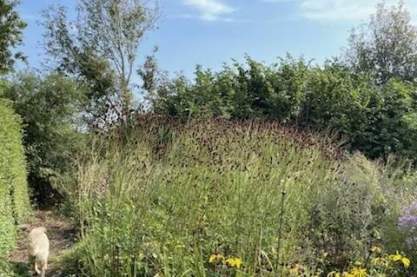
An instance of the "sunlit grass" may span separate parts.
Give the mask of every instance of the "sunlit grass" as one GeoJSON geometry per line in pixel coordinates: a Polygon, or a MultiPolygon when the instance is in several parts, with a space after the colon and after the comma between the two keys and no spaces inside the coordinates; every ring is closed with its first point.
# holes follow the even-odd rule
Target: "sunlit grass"
{"type": "MultiPolygon", "coordinates": [[[[312,270],[319,267],[320,235],[332,218],[324,218],[325,222],[313,223],[317,216],[327,216],[335,211],[353,231],[341,239],[351,238],[359,240],[358,244],[339,244],[346,248],[346,255],[360,255],[367,252],[367,243],[371,236],[366,230],[379,215],[373,210],[384,197],[377,176],[372,175],[374,168],[358,156],[354,160],[333,150],[329,141],[267,123],[230,123],[211,121],[190,124],[184,128],[168,124],[140,127],[129,135],[127,141],[114,140],[110,143],[98,140],[88,158],[80,167],[77,187],[70,193],[81,225],[83,244],[79,255],[84,268],[91,276],[194,276],[251,276],[255,275],[274,276],[285,273],[293,262],[300,261],[308,263],[312,270]],[[350,193],[348,187],[355,187],[355,192],[345,198],[347,205],[331,200],[350,193]],[[364,201],[356,202],[351,199],[364,191],[364,201]],[[222,262],[213,262],[213,255],[224,257],[222,262]],[[364,226],[352,226],[362,220],[364,226]],[[356,247],[357,251],[351,252],[349,247],[356,247]],[[352,211],[346,213],[346,207],[352,211]]],[[[346,261],[336,259],[326,263],[335,265],[346,261]]]]}

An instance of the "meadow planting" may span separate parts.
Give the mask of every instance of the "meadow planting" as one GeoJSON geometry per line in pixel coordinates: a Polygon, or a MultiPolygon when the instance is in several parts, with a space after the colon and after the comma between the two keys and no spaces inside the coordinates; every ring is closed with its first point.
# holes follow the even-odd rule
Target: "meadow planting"
{"type": "Polygon", "coordinates": [[[386,273],[395,271],[404,274],[413,268],[413,249],[406,246],[413,242],[412,228],[403,229],[414,221],[405,219],[414,207],[405,210],[416,192],[412,185],[414,177],[402,170],[386,169],[358,154],[345,154],[332,147],[330,139],[325,139],[267,122],[230,122],[218,120],[180,124],[165,120],[148,118],[141,121],[133,130],[104,139],[96,139],[89,152],[80,162],[77,185],[68,191],[81,230],[82,238],[74,256],[79,262],[81,272],[88,276],[315,276],[362,276],[346,275],[361,271],[386,273]],[[372,264],[379,259],[386,262],[386,267],[372,264]],[[404,228],[396,227],[400,221],[404,228]]]}
{"type": "Polygon", "coordinates": [[[50,0],[36,1],[0,0],[0,277],[27,277],[36,272],[29,262],[27,240],[31,231],[42,230],[43,254],[48,253],[48,266],[41,275],[60,277],[225,277],[261,276],[282,277],[366,277],[417,276],[417,29],[412,1],[323,1],[339,3],[328,7],[312,0],[295,1],[179,0],[175,1],[141,0],[50,0]],[[335,56],[334,49],[340,48],[340,34],[345,31],[349,20],[353,27],[343,51],[335,56]],[[144,38],[156,39],[162,51],[144,52],[154,43],[143,45],[144,38]],[[42,53],[36,52],[35,41],[42,40],[42,53]],[[266,61],[260,61],[247,55],[238,58],[245,51],[266,61]],[[299,55],[303,52],[320,54],[317,58],[299,55]],[[158,26],[159,17],[170,19],[158,26]],[[225,60],[225,55],[238,59],[225,60]],[[27,39],[27,47],[20,46],[27,39]],[[156,29],[161,33],[150,35],[156,29]]]}

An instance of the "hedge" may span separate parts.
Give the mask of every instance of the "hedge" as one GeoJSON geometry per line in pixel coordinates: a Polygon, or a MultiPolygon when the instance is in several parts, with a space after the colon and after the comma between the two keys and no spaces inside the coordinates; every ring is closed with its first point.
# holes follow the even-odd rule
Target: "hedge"
{"type": "Polygon", "coordinates": [[[27,181],[27,177],[24,150],[22,143],[22,136],[20,119],[13,111],[5,100],[0,99],[0,257],[5,255],[15,245],[16,231],[16,225],[24,219],[30,213],[30,205],[27,181]]]}

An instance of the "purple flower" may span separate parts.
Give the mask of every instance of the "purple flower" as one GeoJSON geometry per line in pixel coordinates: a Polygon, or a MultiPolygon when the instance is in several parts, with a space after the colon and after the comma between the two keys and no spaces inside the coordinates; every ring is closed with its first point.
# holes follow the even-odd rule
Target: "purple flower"
{"type": "Polygon", "coordinates": [[[413,247],[417,245],[417,202],[413,202],[410,206],[407,207],[402,210],[402,215],[399,217],[398,222],[398,226],[400,230],[408,234],[409,238],[406,238],[406,242],[409,247],[413,247]]]}

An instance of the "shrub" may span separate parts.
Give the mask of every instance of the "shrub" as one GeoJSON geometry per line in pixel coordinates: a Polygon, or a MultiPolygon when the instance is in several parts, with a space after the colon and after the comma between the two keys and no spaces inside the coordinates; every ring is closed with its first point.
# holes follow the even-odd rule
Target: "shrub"
{"type": "Polygon", "coordinates": [[[174,116],[178,118],[194,118],[271,119],[312,130],[318,131],[329,130],[340,135],[346,143],[346,148],[353,151],[361,151],[370,158],[385,158],[391,154],[401,155],[415,160],[417,149],[415,145],[417,127],[415,123],[417,118],[416,93],[415,84],[397,79],[390,79],[380,85],[375,85],[368,75],[354,74],[352,70],[336,61],[328,61],[322,66],[312,66],[302,59],[296,60],[292,58],[282,59],[276,64],[267,65],[248,58],[244,64],[235,63],[230,66],[226,65],[217,73],[197,67],[194,82],[189,81],[183,76],[161,82],[152,94],[151,103],[154,111],[159,114],[174,116]]]}
{"type": "Polygon", "coordinates": [[[43,78],[33,74],[20,74],[17,78],[10,82],[2,95],[11,101],[14,109],[22,119],[24,131],[23,141],[26,151],[28,166],[28,180],[33,192],[33,196],[41,206],[59,203],[62,197],[59,192],[60,187],[71,179],[72,160],[82,145],[83,136],[76,128],[82,128],[80,105],[83,101],[82,89],[78,88],[75,82],[59,74],[52,74],[43,78]]]}
{"type": "Polygon", "coordinates": [[[367,256],[369,250],[374,243],[380,243],[382,227],[387,222],[383,221],[392,208],[386,202],[386,198],[379,182],[380,174],[378,167],[359,155],[355,155],[342,164],[339,172],[340,176],[334,184],[323,189],[316,199],[312,199],[314,206],[311,212],[310,226],[308,238],[312,244],[314,251],[312,257],[325,257],[322,262],[324,267],[335,268],[346,268],[351,261],[355,261],[367,256]]]}
{"type": "Polygon", "coordinates": [[[26,167],[22,139],[20,119],[12,110],[6,101],[0,99],[0,227],[0,257],[13,247],[15,240],[15,224],[22,221],[30,211],[30,207],[26,176],[26,167]]]}
{"type": "Polygon", "coordinates": [[[202,117],[206,118],[217,117],[237,119],[260,118],[269,118],[278,119],[282,122],[287,122],[296,119],[300,110],[300,106],[304,98],[304,87],[309,66],[303,59],[297,60],[290,57],[281,60],[276,64],[269,66],[247,57],[244,64],[235,63],[231,66],[227,65],[219,72],[214,72],[197,67],[195,73],[195,82],[190,82],[183,76],[162,82],[158,87],[155,94],[151,95],[151,101],[154,111],[161,114],[182,118],[193,117],[202,117]]]}

